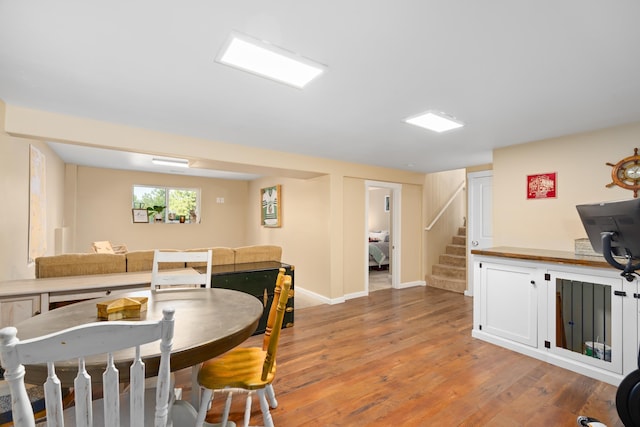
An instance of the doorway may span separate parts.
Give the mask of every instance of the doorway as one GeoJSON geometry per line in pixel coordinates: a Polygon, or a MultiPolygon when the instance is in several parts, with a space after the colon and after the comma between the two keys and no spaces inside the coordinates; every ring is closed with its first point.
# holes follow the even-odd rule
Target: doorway
{"type": "Polygon", "coordinates": [[[400,214],[401,184],[372,181],[365,181],[365,252],[366,256],[365,263],[365,293],[392,287],[398,289],[400,274],[399,250],[400,246],[400,214]]]}

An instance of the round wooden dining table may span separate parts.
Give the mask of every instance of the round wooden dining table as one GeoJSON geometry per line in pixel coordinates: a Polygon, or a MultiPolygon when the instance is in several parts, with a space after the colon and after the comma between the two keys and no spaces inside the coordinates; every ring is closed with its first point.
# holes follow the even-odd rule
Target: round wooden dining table
{"type": "MultiPolygon", "coordinates": [[[[194,366],[229,350],[244,342],[256,329],[264,308],[259,300],[251,295],[233,290],[213,288],[194,288],[181,290],[124,292],[113,294],[107,297],[79,302],[35,316],[16,325],[18,339],[23,340],[55,332],[78,325],[98,321],[96,304],[124,297],[148,297],[147,308],[142,314],[139,320],[162,320],[162,309],[172,306],[175,310],[174,336],[170,362],[172,372],[194,366]]],[[[141,346],[141,355],[146,367],[146,377],[157,376],[160,355],[159,341],[141,346]]],[[[77,372],[77,361],[56,362],[56,373],[64,387],[73,387],[73,380],[77,372]]],[[[129,380],[129,367],[134,357],[134,349],[114,352],[114,361],[120,373],[120,380],[124,382],[129,380]]],[[[95,383],[101,382],[105,363],[105,355],[86,358],[86,368],[95,383]]],[[[30,365],[26,367],[25,383],[42,385],[47,377],[47,365],[30,365]]]]}

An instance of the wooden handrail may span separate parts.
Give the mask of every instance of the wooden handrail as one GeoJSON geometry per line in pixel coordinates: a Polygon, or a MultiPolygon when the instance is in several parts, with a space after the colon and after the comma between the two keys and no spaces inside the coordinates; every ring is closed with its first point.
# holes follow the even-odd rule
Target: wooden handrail
{"type": "Polygon", "coordinates": [[[447,202],[442,208],[438,214],[433,220],[425,229],[426,231],[430,231],[435,224],[440,218],[456,197],[464,188],[465,186],[465,181],[463,181],[456,190],[447,202]]]}

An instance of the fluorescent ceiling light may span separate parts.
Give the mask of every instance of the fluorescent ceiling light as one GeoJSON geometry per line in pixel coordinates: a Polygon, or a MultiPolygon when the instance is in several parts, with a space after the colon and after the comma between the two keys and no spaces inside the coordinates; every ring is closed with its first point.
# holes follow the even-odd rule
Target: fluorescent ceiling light
{"type": "Polygon", "coordinates": [[[296,87],[301,88],[322,73],[326,67],[322,65],[291,52],[262,41],[243,35],[233,33],[227,41],[215,60],[226,65],[234,67],[296,87]]]}
{"type": "Polygon", "coordinates": [[[441,112],[433,111],[428,111],[422,114],[405,119],[405,122],[437,132],[443,132],[464,126],[464,124],[458,120],[441,112]]]}
{"type": "Polygon", "coordinates": [[[152,161],[153,164],[166,166],[177,167],[183,167],[188,168],[189,164],[188,160],[182,159],[163,159],[153,158],[152,161]]]}

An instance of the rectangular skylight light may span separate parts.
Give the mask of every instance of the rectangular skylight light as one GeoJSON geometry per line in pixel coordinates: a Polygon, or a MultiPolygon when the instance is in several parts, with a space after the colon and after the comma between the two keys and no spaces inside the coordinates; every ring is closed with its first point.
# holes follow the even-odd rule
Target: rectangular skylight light
{"type": "Polygon", "coordinates": [[[188,160],[182,159],[165,159],[153,158],[152,161],[153,164],[166,166],[177,167],[183,167],[188,168],[189,166],[188,160]]]}
{"type": "Polygon", "coordinates": [[[302,88],[312,80],[324,72],[325,66],[273,45],[238,33],[233,33],[217,56],[216,61],[248,72],[299,88],[302,88]]]}
{"type": "Polygon", "coordinates": [[[425,113],[405,119],[405,122],[437,132],[443,132],[464,126],[464,123],[444,113],[436,111],[427,111],[425,113]]]}

